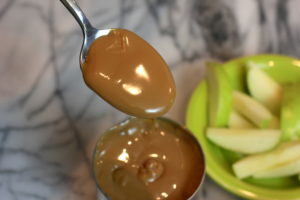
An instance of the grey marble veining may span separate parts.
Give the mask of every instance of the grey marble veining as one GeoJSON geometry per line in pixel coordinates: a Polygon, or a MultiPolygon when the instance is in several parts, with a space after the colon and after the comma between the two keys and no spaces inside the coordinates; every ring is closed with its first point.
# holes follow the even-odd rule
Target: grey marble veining
{"type": "MultiPolygon", "coordinates": [[[[92,176],[91,163],[93,148],[98,136],[109,127],[127,117],[113,108],[91,92],[84,84],[79,67],[78,57],[82,39],[81,32],[75,21],[58,0],[1,0],[0,5],[0,171],[0,200],[62,200],[69,199],[92,200],[96,199],[96,189],[92,176]]],[[[169,64],[175,77],[178,90],[178,95],[173,109],[167,114],[170,117],[184,124],[184,110],[190,94],[203,75],[202,61],[208,58],[225,60],[238,56],[266,52],[279,53],[300,57],[300,25],[299,14],[300,0],[147,0],[77,0],[96,28],[120,27],[129,29],[137,33],[148,41],[159,51],[169,64]]],[[[201,200],[229,200],[240,199],[220,188],[208,177],[203,186],[201,200]]]]}

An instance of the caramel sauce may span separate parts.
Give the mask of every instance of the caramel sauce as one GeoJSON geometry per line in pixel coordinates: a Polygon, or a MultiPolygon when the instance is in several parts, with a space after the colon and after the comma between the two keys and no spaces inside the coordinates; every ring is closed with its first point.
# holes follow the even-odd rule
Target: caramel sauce
{"type": "Polygon", "coordinates": [[[82,70],[85,82],[90,88],[116,108],[128,114],[143,118],[133,118],[111,129],[101,137],[97,144],[94,159],[94,167],[95,177],[100,189],[112,200],[186,200],[192,195],[200,184],[204,171],[204,163],[200,148],[192,136],[180,127],[161,119],[154,119],[168,111],[174,102],[175,96],[175,86],[173,78],[166,64],[159,54],[147,43],[141,38],[132,32],[121,29],[111,29],[105,36],[101,36],[93,42],[89,50],[82,70]]]}
{"type": "Polygon", "coordinates": [[[112,200],[186,200],[192,195],[200,184],[204,172],[203,159],[200,148],[192,136],[181,128],[161,119],[156,120],[133,118],[111,129],[102,136],[97,145],[95,154],[94,167],[97,183],[104,193],[112,200]]]}
{"type": "Polygon", "coordinates": [[[157,117],[162,115],[168,111],[172,105],[175,98],[175,85],[172,75],[169,70],[167,65],[160,55],[144,40],[132,32],[122,29],[111,29],[107,35],[100,37],[93,42],[89,50],[86,58],[86,62],[83,67],[83,73],[84,79],[87,85],[100,96],[118,109],[128,114],[140,117],[149,118],[157,117]]]}

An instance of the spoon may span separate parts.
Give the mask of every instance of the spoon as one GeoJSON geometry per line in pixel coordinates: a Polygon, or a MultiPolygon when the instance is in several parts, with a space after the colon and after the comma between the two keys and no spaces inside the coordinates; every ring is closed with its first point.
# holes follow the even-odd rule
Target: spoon
{"type": "Polygon", "coordinates": [[[123,29],[106,29],[100,30],[93,27],[82,11],[74,0],[60,0],[75,18],[81,27],[84,37],[82,48],[80,54],[80,63],[84,79],[87,85],[102,98],[116,108],[130,115],[146,118],[152,118],[160,116],[167,112],[171,107],[175,98],[175,84],[171,73],[166,63],[156,50],[144,40],[133,32],[123,29]]]}

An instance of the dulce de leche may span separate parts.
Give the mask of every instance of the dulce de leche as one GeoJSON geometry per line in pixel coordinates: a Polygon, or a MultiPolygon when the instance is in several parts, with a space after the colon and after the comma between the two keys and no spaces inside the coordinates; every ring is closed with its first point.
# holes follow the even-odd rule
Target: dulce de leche
{"type": "Polygon", "coordinates": [[[93,42],[88,52],[85,63],[83,66],[83,73],[84,79],[87,85],[100,96],[118,109],[133,116],[152,118],[160,116],[167,112],[172,105],[175,98],[175,84],[171,73],[162,57],[157,53],[155,49],[144,40],[132,32],[122,29],[112,29],[105,35],[100,37],[93,42]]]}
{"type": "Polygon", "coordinates": [[[166,119],[160,118],[154,120],[150,119],[132,118],[112,128],[101,137],[97,144],[94,159],[94,170],[96,181],[103,193],[112,200],[187,200],[196,191],[202,180],[204,172],[204,160],[202,152],[198,144],[190,134],[178,125],[175,125],[166,119]]]}

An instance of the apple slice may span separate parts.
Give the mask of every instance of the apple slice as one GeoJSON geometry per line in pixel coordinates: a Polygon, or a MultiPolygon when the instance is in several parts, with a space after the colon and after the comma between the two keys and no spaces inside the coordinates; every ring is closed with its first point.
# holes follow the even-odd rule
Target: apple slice
{"type": "Polygon", "coordinates": [[[261,130],[259,129],[238,129],[216,128],[208,128],[206,134],[209,139],[216,144],[226,149],[241,153],[250,154],[262,152],[269,150],[274,147],[279,143],[281,132],[280,130],[270,129],[261,130]]]}
{"type": "Polygon", "coordinates": [[[236,111],[234,110],[232,110],[230,116],[228,124],[229,128],[237,129],[238,128],[255,128],[255,126],[241,115],[236,111]]]}
{"type": "MultiPolygon", "coordinates": [[[[300,141],[292,141],[284,143],[283,143],[275,149],[271,151],[254,155],[248,156],[240,160],[233,164],[233,170],[236,176],[241,179],[244,178],[251,176],[256,173],[266,170],[284,163],[292,161],[298,159],[300,159],[300,141]]],[[[255,145],[257,144],[252,144],[255,145]]]]}
{"type": "Polygon", "coordinates": [[[279,83],[278,83],[274,80],[267,74],[255,65],[254,63],[250,62],[248,65],[247,82],[248,88],[252,97],[260,102],[275,114],[279,114],[280,109],[281,105],[283,89],[279,83]]]}
{"type": "Polygon", "coordinates": [[[300,173],[300,159],[296,159],[298,160],[294,160],[287,163],[282,164],[278,166],[258,172],[253,175],[253,177],[258,178],[275,178],[289,176],[295,175],[299,173],[300,173]]]}
{"type": "Polygon", "coordinates": [[[283,100],[282,104],[281,117],[281,128],[283,132],[282,140],[284,141],[289,140],[300,139],[300,92],[299,94],[300,88],[300,83],[296,83],[296,84],[286,86],[284,89],[283,100]]]}
{"type": "Polygon", "coordinates": [[[245,94],[238,91],[234,91],[233,94],[233,105],[235,110],[236,110],[260,128],[275,128],[275,129],[279,127],[279,120],[274,116],[273,116],[271,112],[259,102],[256,100],[245,94]]]}
{"type": "Polygon", "coordinates": [[[227,75],[223,69],[221,64],[209,62],[207,65],[207,75],[208,93],[209,125],[213,127],[225,127],[228,123],[229,117],[232,105],[232,89],[227,75]]]}

